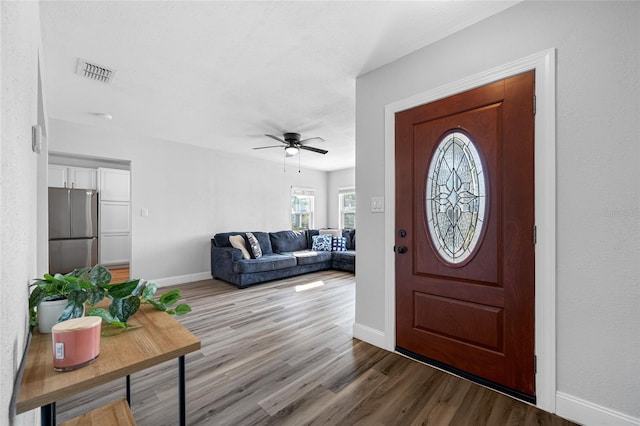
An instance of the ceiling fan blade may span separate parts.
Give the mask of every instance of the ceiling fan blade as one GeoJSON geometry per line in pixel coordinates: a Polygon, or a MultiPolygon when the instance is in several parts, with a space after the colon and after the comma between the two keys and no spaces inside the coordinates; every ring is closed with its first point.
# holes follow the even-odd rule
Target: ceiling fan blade
{"type": "Polygon", "coordinates": [[[302,140],[299,141],[300,144],[303,145],[311,141],[315,141],[324,142],[324,139],[320,137],[311,137],[313,138],[309,138],[302,140]]]}
{"type": "Polygon", "coordinates": [[[288,145],[288,142],[276,136],[268,134],[265,134],[265,136],[269,137],[283,143],[288,145]]]}
{"type": "Polygon", "coordinates": [[[280,145],[274,145],[270,146],[265,146],[252,148],[255,150],[268,148],[272,148],[276,147],[278,148],[282,148],[282,146],[280,145]]]}
{"type": "Polygon", "coordinates": [[[301,149],[306,150],[322,154],[326,154],[329,151],[322,149],[302,145],[298,147],[301,149]]]}

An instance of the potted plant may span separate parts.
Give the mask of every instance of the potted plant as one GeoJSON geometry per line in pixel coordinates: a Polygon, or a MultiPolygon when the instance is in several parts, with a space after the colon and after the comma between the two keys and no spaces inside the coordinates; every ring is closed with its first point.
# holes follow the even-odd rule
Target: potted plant
{"type": "Polygon", "coordinates": [[[106,297],[111,299],[107,310],[99,307],[90,309],[87,314],[91,316],[98,316],[111,325],[118,328],[128,328],[132,326],[127,322],[139,309],[142,304],[151,304],[154,308],[165,312],[171,315],[183,315],[191,311],[191,307],[185,303],[181,303],[174,307],[181,297],[181,289],[173,289],[161,295],[156,300],[154,297],[158,288],[157,284],[140,279],[135,279],[123,283],[106,285],[100,287],[105,290],[106,297]]]}
{"type": "Polygon", "coordinates": [[[65,275],[59,274],[52,275],[46,274],[41,278],[36,279],[32,285],[34,288],[29,297],[30,323],[33,326],[39,325],[40,331],[44,333],[49,333],[53,325],[58,322],[83,316],[85,311],[85,302],[93,305],[104,299],[106,293],[98,285],[109,283],[111,276],[107,269],[94,267],[75,270],[65,275]]]}
{"type": "Polygon", "coordinates": [[[99,316],[108,323],[119,328],[129,328],[128,319],[136,313],[141,304],[147,303],[169,314],[182,315],[191,311],[190,305],[183,303],[173,307],[181,297],[181,291],[177,289],[172,290],[160,296],[156,301],[153,297],[157,291],[158,286],[154,283],[136,279],[117,284],[110,284],[111,274],[105,266],[97,265],[92,268],[79,269],[65,275],[59,274],[52,275],[46,274],[41,278],[35,280],[33,284],[34,288],[29,298],[30,320],[32,326],[43,323],[41,316],[44,304],[54,300],[62,300],[62,311],[57,315],[57,320],[45,327],[40,327],[41,332],[50,332],[50,327],[57,322],[84,316],[86,304],[93,307],[107,297],[111,300],[108,309],[100,308],[93,308],[89,310],[88,315],[99,316]]]}

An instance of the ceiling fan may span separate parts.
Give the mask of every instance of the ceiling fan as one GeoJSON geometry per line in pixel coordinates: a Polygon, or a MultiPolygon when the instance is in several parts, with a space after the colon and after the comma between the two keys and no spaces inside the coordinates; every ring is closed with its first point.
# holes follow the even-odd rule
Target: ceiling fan
{"type": "Polygon", "coordinates": [[[329,151],[322,149],[306,145],[308,143],[315,140],[320,141],[324,141],[324,139],[320,137],[314,137],[301,140],[301,135],[298,133],[289,133],[283,133],[283,139],[274,135],[266,134],[265,136],[272,138],[284,144],[285,145],[276,145],[257,147],[252,149],[261,149],[279,147],[284,147],[285,155],[289,157],[299,153],[299,149],[315,152],[321,154],[325,154],[329,151]]]}

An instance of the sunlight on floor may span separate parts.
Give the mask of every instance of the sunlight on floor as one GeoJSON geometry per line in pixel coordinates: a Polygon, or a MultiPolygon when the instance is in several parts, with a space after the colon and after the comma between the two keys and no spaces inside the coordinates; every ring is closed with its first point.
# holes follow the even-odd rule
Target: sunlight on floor
{"type": "Polygon", "coordinates": [[[295,291],[298,292],[304,291],[318,287],[324,286],[324,282],[322,281],[316,281],[306,284],[298,285],[295,287],[295,291]]]}

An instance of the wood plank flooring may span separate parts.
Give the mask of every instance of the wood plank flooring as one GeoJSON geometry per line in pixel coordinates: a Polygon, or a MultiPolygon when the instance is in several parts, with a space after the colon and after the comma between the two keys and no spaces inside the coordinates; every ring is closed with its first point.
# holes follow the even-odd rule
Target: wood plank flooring
{"type": "MultiPolygon", "coordinates": [[[[254,286],[243,290],[218,280],[207,280],[181,285],[184,299],[192,306],[193,312],[177,319],[202,340],[202,350],[187,356],[187,424],[192,425],[443,425],[574,425],[568,421],[478,385],[353,338],[355,287],[353,274],[334,271],[325,271],[254,286]]],[[[132,411],[138,426],[177,425],[177,361],[171,361],[132,376],[132,411]]],[[[60,422],[123,397],[125,384],[123,380],[102,386],[78,398],[56,403],[60,422]]]]}
{"type": "Polygon", "coordinates": [[[121,268],[109,268],[109,272],[112,274],[112,278],[111,283],[120,283],[125,282],[129,279],[130,275],[130,272],[128,267],[125,267],[121,268]]]}

